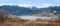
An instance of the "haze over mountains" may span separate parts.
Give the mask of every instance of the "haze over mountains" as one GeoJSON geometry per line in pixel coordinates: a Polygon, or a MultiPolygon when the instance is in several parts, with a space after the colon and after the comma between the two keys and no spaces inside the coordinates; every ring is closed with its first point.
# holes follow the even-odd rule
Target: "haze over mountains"
{"type": "Polygon", "coordinates": [[[30,15],[40,13],[45,12],[50,13],[54,13],[55,10],[57,14],[60,14],[60,6],[52,6],[44,8],[38,8],[34,6],[32,8],[28,7],[21,7],[17,5],[12,6],[8,5],[2,5],[4,6],[0,6],[0,9],[3,10],[10,11],[8,12],[14,15],[30,15]]]}

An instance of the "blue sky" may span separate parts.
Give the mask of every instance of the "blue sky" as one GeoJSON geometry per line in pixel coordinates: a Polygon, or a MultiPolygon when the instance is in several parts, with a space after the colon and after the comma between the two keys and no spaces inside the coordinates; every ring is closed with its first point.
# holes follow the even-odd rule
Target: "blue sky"
{"type": "Polygon", "coordinates": [[[3,4],[8,5],[8,4],[11,5],[17,5],[27,7],[34,6],[39,7],[43,7],[54,6],[59,6],[60,4],[60,0],[0,0],[0,5],[5,5],[3,4]]]}

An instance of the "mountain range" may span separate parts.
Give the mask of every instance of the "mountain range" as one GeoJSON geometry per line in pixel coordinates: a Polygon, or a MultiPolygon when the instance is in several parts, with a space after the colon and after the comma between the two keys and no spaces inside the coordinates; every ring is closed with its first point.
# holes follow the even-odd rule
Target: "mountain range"
{"type": "Polygon", "coordinates": [[[38,8],[34,6],[32,8],[28,7],[21,7],[17,5],[9,6],[11,5],[2,5],[4,6],[0,6],[0,9],[8,11],[10,11],[8,12],[14,15],[30,15],[40,13],[45,12],[50,13],[54,13],[55,10],[57,14],[60,14],[60,6],[52,6],[44,8],[38,8]]]}

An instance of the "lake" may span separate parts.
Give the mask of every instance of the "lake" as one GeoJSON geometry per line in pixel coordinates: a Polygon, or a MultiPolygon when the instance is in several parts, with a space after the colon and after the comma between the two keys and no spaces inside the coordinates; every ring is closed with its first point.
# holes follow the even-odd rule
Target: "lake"
{"type": "Polygon", "coordinates": [[[26,15],[24,16],[19,16],[20,18],[25,19],[36,20],[37,18],[44,19],[52,19],[50,18],[57,19],[59,17],[57,16],[34,16],[26,15]]]}

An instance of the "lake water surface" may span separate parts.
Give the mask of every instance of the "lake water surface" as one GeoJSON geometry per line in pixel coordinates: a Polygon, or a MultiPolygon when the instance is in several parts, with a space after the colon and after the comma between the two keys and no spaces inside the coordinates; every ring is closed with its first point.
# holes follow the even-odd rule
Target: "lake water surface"
{"type": "Polygon", "coordinates": [[[44,19],[49,19],[54,18],[55,19],[59,17],[57,16],[31,16],[27,15],[25,16],[19,16],[20,18],[25,19],[36,20],[37,18],[44,19]]]}

